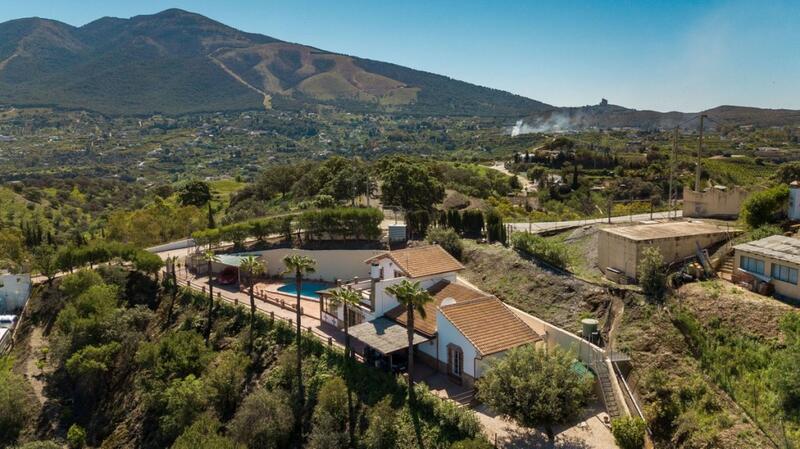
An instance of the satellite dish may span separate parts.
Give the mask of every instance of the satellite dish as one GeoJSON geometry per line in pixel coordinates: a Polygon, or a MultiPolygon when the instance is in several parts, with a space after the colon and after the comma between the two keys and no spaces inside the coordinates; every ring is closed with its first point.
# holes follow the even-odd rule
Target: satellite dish
{"type": "Polygon", "coordinates": [[[451,297],[447,297],[442,301],[441,306],[442,307],[450,305],[456,304],[456,300],[455,299],[451,297]]]}

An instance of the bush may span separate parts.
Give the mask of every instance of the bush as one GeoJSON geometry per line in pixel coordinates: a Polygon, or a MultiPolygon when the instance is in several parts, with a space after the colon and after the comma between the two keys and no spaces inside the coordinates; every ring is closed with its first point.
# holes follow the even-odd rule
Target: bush
{"type": "Polygon", "coordinates": [[[642,258],[639,264],[638,274],[638,281],[644,293],[647,297],[655,300],[659,300],[663,298],[666,292],[667,286],[667,277],[664,268],[664,264],[663,257],[658,249],[654,247],[647,247],[642,252],[642,258]]]}
{"type": "Polygon", "coordinates": [[[512,418],[525,427],[543,425],[550,440],[554,439],[553,424],[564,422],[577,416],[591,395],[594,380],[592,376],[579,374],[573,367],[575,360],[572,354],[557,348],[551,349],[537,348],[532,345],[526,345],[509,350],[505,357],[493,364],[477,382],[478,398],[500,414],[512,418]]]}
{"type": "Polygon", "coordinates": [[[72,298],[87,290],[94,285],[100,285],[104,284],[102,277],[95,271],[87,269],[82,269],[63,278],[60,285],[61,290],[65,296],[72,298]]]}
{"type": "Polygon", "coordinates": [[[236,410],[241,400],[245,381],[246,371],[249,365],[250,359],[243,354],[232,351],[225,351],[218,354],[204,378],[210,390],[211,401],[214,405],[219,416],[225,420],[229,419],[236,410]]]}
{"type": "Polygon", "coordinates": [[[616,442],[620,449],[640,449],[644,448],[646,425],[642,418],[635,417],[623,417],[612,420],[612,432],[616,442]]]}
{"type": "Polygon", "coordinates": [[[338,377],[334,377],[324,383],[320,389],[313,415],[313,428],[309,437],[308,448],[313,449],[346,449],[349,445],[349,436],[347,430],[348,412],[347,389],[344,381],[338,377]]]}
{"type": "Polygon", "coordinates": [[[455,442],[450,447],[450,449],[493,449],[496,447],[484,439],[468,439],[455,442]]]}
{"type": "Polygon", "coordinates": [[[271,391],[261,388],[246,397],[229,426],[231,436],[238,442],[252,449],[274,449],[285,447],[289,441],[294,425],[294,413],[291,400],[288,394],[279,390],[271,391]]]}
{"type": "Polygon", "coordinates": [[[168,335],[155,342],[142,344],[136,355],[136,360],[155,379],[165,380],[174,377],[184,377],[192,374],[198,377],[205,369],[211,356],[202,336],[192,331],[179,331],[168,335]]]}
{"type": "Polygon", "coordinates": [[[12,371],[13,359],[7,358],[0,358],[0,399],[0,446],[4,447],[14,442],[27,420],[29,413],[29,409],[27,392],[25,388],[27,381],[21,376],[12,371]]]}
{"type": "Polygon", "coordinates": [[[460,260],[463,252],[463,244],[457,233],[453,229],[447,228],[433,228],[428,233],[426,240],[430,243],[434,243],[439,245],[455,258],[460,260]]]}
{"type": "Polygon", "coordinates": [[[306,232],[310,239],[319,238],[331,239],[337,236],[345,240],[349,238],[373,240],[380,238],[381,234],[380,225],[383,219],[383,214],[380,210],[373,208],[332,208],[304,212],[298,219],[298,226],[306,232]]]}
{"type": "Polygon", "coordinates": [[[551,241],[537,235],[519,232],[513,234],[511,239],[513,248],[522,253],[534,257],[559,268],[566,269],[568,262],[568,255],[566,246],[562,242],[551,241]]]}
{"type": "Polygon", "coordinates": [[[395,447],[396,441],[396,436],[395,423],[396,415],[395,411],[392,407],[391,398],[388,396],[369,409],[367,416],[368,423],[369,425],[363,437],[363,442],[366,449],[391,449],[395,447]]]}
{"type": "Polygon", "coordinates": [[[70,449],[81,449],[85,446],[86,442],[86,431],[80,426],[76,424],[72,424],[69,428],[67,434],[67,442],[70,449]]]}
{"type": "Polygon", "coordinates": [[[753,194],[743,203],[741,214],[741,218],[749,227],[753,229],[769,223],[777,222],[785,212],[786,206],[789,196],[789,189],[787,185],[782,184],[753,194]]]}
{"type": "Polygon", "coordinates": [[[207,404],[207,388],[201,380],[190,374],[186,378],[173,380],[163,392],[160,399],[164,411],[159,420],[160,430],[167,439],[175,438],[182,433],[184,429],[190,425],[198,415],[204,411],[207,404]]]}
{"type": "Polygon", "coordinates": [[[225,449],[234,449],[241,448],[235,442],[226,437],[219,435],[219,431],[221,424],[217,419],[207,412],[201,416],[179,436],[173,444],[171,449],[191,449],[202,448],[225,449]]]}

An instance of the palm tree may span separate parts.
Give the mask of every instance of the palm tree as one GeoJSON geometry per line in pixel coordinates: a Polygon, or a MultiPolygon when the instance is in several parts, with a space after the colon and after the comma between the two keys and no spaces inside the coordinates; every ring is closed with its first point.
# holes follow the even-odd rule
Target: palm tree
{"type": "Polygon", "coordinates": [[[331,300],[334,304],[339,304],[343,305],[344,313],[345,347],[345,357],[349,359],[350,357],[350,345],[349,326],[350,328],[349,312],[351,308],[359,305],[361,301],[361,297],[359,293],[353,289],[348,287],[343,288],[338,288],[333,294],[331,300]]]}
{"type": "Polygon", "coordinates": [[[414,360],[414,346],[413,342],[414,332],[414,313],[416,312],[423,320],[426,316],[424,306],[433,300],[433,297],[425,290],[421,287],[419,282],[413,282],[403,279],[400,283],[387,287],[386,291],[397,299],[399,303],[405,306],[407,317],[406,321],[408,344],[408,380],[409,398],[413,400],[413,382],[414,360]]]}
{"type": "Polygon", "coordinates": [[[240,270],[247,274],[246,281],[249,289],[250,311],[250,321],[249,344],[248,352],[252,352],[253,348],[254,335],[255,313],[256,309],[254,297],[254,284],[255,278],[265,272],[266,268],[264,263],[260,262],[258,258],[251,255],[246,257],[240,264],[240,270]]]}
{"type": "Polygon", "coordinates": [[[213,262],[219,262],[219,258],[212,250],[208,250],[203,253],[203,260],[206,260],[209,279],[208,281],[209,289],[209,305],[207,317],[207,321],[204,333],[205,342],[208,344],[212,326],[214,302],[213,293],[213,262]]]}
{"type": "Polygon", "coordinates": [[[170,281],[171,299],[170,304],[168,310],[167,319],[165,323],[165,328],[170,325],[172,319],[172,315],[176,298],[178,287],[176,271],[178,256],[174,256],[166,258],[166,263],[170,277],[168,278],[170,281]]]}
{"type": "Polygon", "coordinates": [[[297,374],[299,401],[300,410],[302,410],[304,399],[304,391],[302,379],[301,326],[301,291],[303,275],[309,273],[314,273],[316,263],[311,257],[294,254],[296,255],[288,255],[284,257],[283,261],[286,267],[286,273],[294,273],[296,286],[296,327],[297,333],[296,337],[297,365],[297,374]]]}
{"type": "Polygon", "coordinates": [[[354,432],[355,426],[353,422],[354,412],[353,407],[352,394],[350,386],[350,369],[351,357],[349,329],[350,325],[349,312],[352,307],[358,306],[361,300],[360,293],[349,287],[335,289],[331,299],[334,304],[342,304],[344,314],[345,344],[345,367],[347,378],[348,416],[348,429],[351,446],[354,439],[354,432]]]}

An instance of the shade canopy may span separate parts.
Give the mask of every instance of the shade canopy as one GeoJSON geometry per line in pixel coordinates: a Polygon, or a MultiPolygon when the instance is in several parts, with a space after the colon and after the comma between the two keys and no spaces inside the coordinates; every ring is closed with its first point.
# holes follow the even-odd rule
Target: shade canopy
{"type": "MultiPolygon", "coordinates": [[[[349,329],[350,335],[355,338],[385,355],[407,348],[408,344],[407,331],[405,327],[385,318],[377,318],[377,319],[354,326],[349,329]]],[[[414,346],[429,341],[430,339],[420,334],[415,332],[413,339],[414,346]]]]}

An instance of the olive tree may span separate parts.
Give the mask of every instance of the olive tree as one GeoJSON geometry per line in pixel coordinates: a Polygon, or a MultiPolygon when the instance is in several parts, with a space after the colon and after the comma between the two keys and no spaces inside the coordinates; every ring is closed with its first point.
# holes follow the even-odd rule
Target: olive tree
{"type": "Polygon", "coordinates": [[[554,439],[553,425],[567,421],[577,416],[591,395],[593,381],[591,377],[574,369],[575,360],[572,354],[556,348],[538,348],[531,345],[525,345],[508,351],[506,356],[491,366],[477,384],[478,398],[500,414],[516,421],[524,427],[544,426],[549,439],[554,439]]]}

